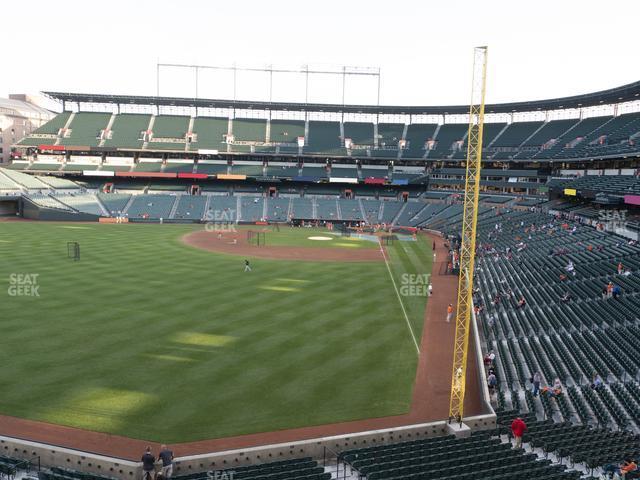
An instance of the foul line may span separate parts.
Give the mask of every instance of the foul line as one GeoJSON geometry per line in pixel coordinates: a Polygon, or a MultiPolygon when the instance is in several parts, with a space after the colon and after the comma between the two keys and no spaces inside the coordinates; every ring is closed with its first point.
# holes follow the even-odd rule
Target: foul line
{"type": "Polygon", "coordinates": [[[413,329],[411,325],[405,308],[390,267],[383,247],[381,242],[379,240],[380,246],[380,250],[382,254],[393,285],[407,324],[409,330],[415,346],[418,355],[420,354],[420,350],[413,329]]]}

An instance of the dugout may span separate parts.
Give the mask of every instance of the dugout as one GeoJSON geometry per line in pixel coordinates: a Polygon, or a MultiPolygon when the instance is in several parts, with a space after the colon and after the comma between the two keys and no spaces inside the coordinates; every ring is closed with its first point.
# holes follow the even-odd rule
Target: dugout
{"type": "Polygon", "coordinates": [[[0,217],[14,217],[20,215],[20,196],[6,196],[4,197],[0,197],[0,217]]]}

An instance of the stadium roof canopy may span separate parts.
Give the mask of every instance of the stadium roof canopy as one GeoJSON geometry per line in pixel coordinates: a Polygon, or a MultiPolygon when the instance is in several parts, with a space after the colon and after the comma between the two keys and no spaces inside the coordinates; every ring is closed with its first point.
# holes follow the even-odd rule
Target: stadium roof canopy
{"type": "MultiPolygon", "coordinates": [[[[93,94],[50,92],[42,92],[51,98],[62,102],[115,104],[214,108],[295,111],[332,112],[378,114],[433,115],[468,114],[469,105],[441,106],[417,106],[353,105],[306,103],[272,102],[190,98],[93,94]]],[[[640,100],[640,81],[610,89],[587,94],[552,99],[494,104],[486,104],[484,113],[503,113],[545,111],[575,108],[582,108],[640,100]]]]}

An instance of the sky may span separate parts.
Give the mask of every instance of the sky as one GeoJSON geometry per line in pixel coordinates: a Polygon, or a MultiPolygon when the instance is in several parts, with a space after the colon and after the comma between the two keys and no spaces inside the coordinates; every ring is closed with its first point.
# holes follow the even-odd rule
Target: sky
{"type": "MultiPolygon", "coordinates": [[[[0,98],[12,93],[36,94],[42,90],[155,96],[157,63],[286,68],[339,69],[345,66],[380,68],[380,103],[390,105],[435,105],[468,104],[472,72],[473,46],[488,45],[487,103],[522,101],[588,93],[640,80],[640,67],[637,31],[640,8],[639,0],[558,0],[514,1],[342,0],[302,1],[276,0],[192,1],[138,0],[98,2],[90,0],[68,0],[62,3],[41,0],[23,1],[10,0],[2,7],[3,71],[0,80],[0,98]]],[[[273,74],[270,91],[269,73],[236,73],[236,99],[304,102],[305,80],[302,74],[273,74]]],[[[160,95],[195,97],[195,72],[189,69],[161,68],[160,95]]],[[[198,96],[202,98],[233,98],[233,72],[204,70],[198,76],[198,96]]],[[[310,75],[308,101],[342,103],[342,76],[310,75]]],[[[377,77],[347,76],[345,83],[345,103],[374,105],[377,101],[377,77]]]]}

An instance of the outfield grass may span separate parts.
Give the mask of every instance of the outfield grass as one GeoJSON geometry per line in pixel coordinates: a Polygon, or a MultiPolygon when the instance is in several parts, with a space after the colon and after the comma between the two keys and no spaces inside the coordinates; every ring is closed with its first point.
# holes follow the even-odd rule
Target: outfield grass
{"type": "MultiPolygon", "coordinates": [[[[0,277],[4,285],[0,307],[0,413],[156,441],[171,443],[406,413],[409,408],[417,361],[415,347],[384,263],[297,262],[254,259],[251,273],[243,273],[243,258],[197,250],[180,243],[180,237],[198,227],[174,225],[134,225],[3,223],[0,228],[0,277]],[[37,274],[38,297],[8,295],[12,274],[37,274]],[[80,263],[67,259],[66,241],[79,241],[82,255],[80,263]]],[[[399,283],[404,272],[430,271],[430,244],[422,240],[416,243],[396,242],[389,250],[391,270],[399,283]]],[[[420,336],[426,298],[403,298],[415,335],[420,336]]],[[[299,232],[282,231],[282,238],[299,232]]]]}

